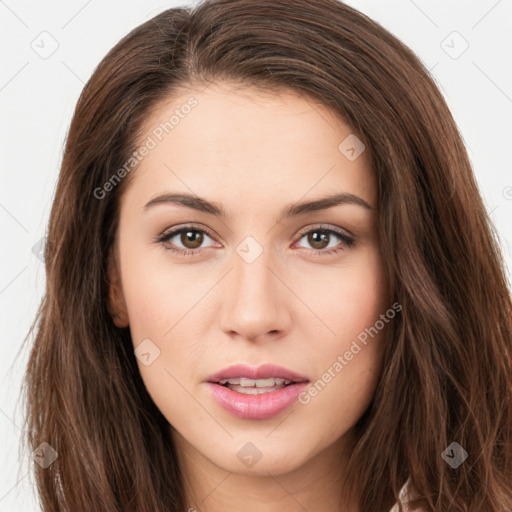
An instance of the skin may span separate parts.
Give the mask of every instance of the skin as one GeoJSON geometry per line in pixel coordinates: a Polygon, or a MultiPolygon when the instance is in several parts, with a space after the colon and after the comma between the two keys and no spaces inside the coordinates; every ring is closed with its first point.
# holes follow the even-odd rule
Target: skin
{"type": "Polygon", "coordinates": [[[290,91],[270,94],[248,86],[238,87],[221,81],[202,89],[183,89],[158,106],[146,121],[140,142],[193,95],[199,103],[140,163],[120,201],[120,221],[110,263],[110,307],[119,328],[129,325],[135,349],[146,338],[161,352],[147,367],[138,359],[141,376],[152,399],[169,422],[186,482],[187,507],[207,512],[258,511],[340,510],[357,512],[359,508],[339,495],[339,480],[354,441],[353,428],[371,401],[380,371],[388,324],[307,404],[296,403],[278,416],[263,421],[236,418],[217,405],[204,382],[209,375],[235,363],[256,366],[268,362],[280,364],[316,382],[361,333],[390,308],[389,290],[379,243],[376,181],[365,151],[352,162],[337,147],[353,131],[332,110],[290,91]],[[347,192],[361,197],[374,210],[348,203],[278,221],[284,206],[334,193],[347,192]],[[165,192],[191,193],[223,206],[229,217],[222,218],[173,203],[163,203],[144,209],[145,203],[165,192]],[[159,235],[189,223],[212,231],[204,234],[202,244],[177,235],[165,243],[155,241],[159,235]],[[354,236],[355,242],[350,248],[335,233],[326,234],[329,246],[324,248],[309,235],[320,223],[354,236]],[[235,249],[250,234],[264,251],[250,264],[235,249]],[[236,454],[248,441],[257,447],[262,456],[252,467],[245,467],[236,454]],[[173,245],[177,248],[192,248],[194,255],[179,255],[165,248],[173,245]],[[339,248],[338,253],[324,254],[330,248],[339,248]]]}

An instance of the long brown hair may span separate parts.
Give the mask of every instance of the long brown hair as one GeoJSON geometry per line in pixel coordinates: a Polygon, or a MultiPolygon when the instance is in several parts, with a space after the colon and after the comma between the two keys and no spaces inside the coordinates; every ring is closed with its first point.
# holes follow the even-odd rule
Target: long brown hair
{"type": "Polygon", "coordinates": [[[378,182],[381,247],[394,299],[403,307],[396,318],[375,397],[357,425],[358,438],[347,469],[347,486],[364,512],[389,511],[408,477],[427,511],[501,511],[512,508],[512,308],[498,236],[486,213],[461,136],[445,102],[428,72],[412,51],[370,18],[337,0],[211,0],[193,7],[168,9],[130,32],[103,59],[82,91],[70,126],[50,219],[45,253],[46,291],[29,336],[35,334],[25,378],[27,443],[31,450],[46,442],[58,453],[49,467],[33,464],[43,511],[186,511],[179,465],[166,420],[149,397],[138,371],[129,329],[116,328],[108,311],[107,257],[117,228],[120,196],[132,173],[101,198],[95,193],[125,164],[136,147],[141,125],[152,109],[179,89],[220,80],[277,91],[287,89],[324,104],[339,114],[365,144],[378,182]],[[456,470],[446,463],[441,454],[456,441],[469,456],[456,470]]]}

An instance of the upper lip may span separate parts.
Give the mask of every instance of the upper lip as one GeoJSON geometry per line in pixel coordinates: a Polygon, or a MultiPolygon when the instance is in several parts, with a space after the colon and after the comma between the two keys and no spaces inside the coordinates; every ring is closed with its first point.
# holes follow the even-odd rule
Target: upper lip
{"type": "Polygon", "coordinates": [[[295,382],[309,381],[308,378],[284,367],[272,364],[263,364],[256,368],[248,366],[244,364],[236,364],[221,370],[209,376],[206,380],[208,382],[216,383],[223,379],[242,377],[255,380],[258,379],[265,379],[273,377],[278,378],[283,378],[295,382]]]}

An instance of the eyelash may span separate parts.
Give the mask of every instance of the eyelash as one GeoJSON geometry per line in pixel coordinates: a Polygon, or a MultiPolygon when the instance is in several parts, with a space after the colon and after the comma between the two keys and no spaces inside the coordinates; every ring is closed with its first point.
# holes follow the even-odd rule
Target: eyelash
{"type": "MultiPolygon", "coordinates": [[[[332,248],[328,250],[320,249],[305,249],[310,251],[316,256],[321,256],[334,254],[353,246],[355,242],[354,238],[345,234],[345,233],[324,225],[319,225],[300,233],[299,240],[311,232],[320,231],[338,236],[343,241],[341,242],[345,247],[332,248]]],[[[182,227],[160,235],[156,238],[155,242],[163,245],[165,249],[184,256],[196,254],[202,249],[183,249],[165,245],[167,242],[175,236],[185,231],[192,231],[206,233],[210,238],[214,239],[213,235],[210,231],[203,228],[199,228],[193,225],[187,225],[182,227]]]]}

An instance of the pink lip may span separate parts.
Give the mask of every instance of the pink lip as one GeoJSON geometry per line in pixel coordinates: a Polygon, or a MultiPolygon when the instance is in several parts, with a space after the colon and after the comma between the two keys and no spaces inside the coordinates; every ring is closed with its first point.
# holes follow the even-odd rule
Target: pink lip
{"type": "Polygon", "coordinates": [[[273,417],[284,411],[294,403],[301,392],[307,387],[309,379],[283,367],[267,364],[256,368],[252,368],[245,365],[236,365],[227,368],[210,376],[206,382],[212,394],[213,399],[223,408],[230,413],[240,418],[260,420],[273,417]],[[251,379],[263,379],[273,377],[279,377],[294,381],[294,383],[275,391],[254,395],[248,395],[239,393],[219,384],[219,380],[244,376],[251,379]]]}
{"type": "Polygon", "coordinates": [[[255,368],[241,364],[237,364],[224,369],[208,377],[205,381],[216,383],[223,379],[241,377],[245,377],[251,379],[263,379],[273,377],[279,377],[296,382],[310,381],[309,379],[281,366],[270,364],[265,364],[255,368]]]}

